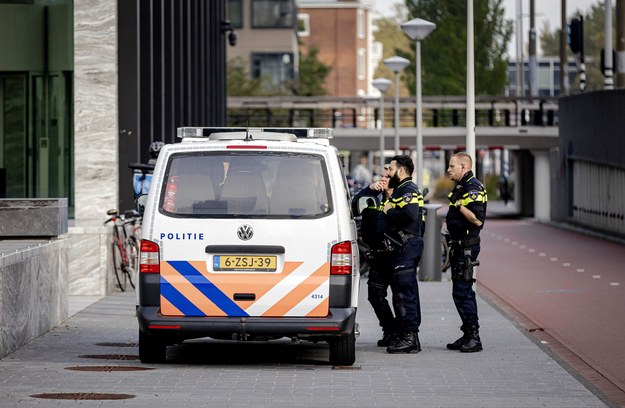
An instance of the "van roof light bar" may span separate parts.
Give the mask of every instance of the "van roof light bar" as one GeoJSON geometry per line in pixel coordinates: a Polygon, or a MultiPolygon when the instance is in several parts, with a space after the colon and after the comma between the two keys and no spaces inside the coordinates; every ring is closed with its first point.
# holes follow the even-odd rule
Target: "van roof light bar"
{"type": "Polygon", "coordinates": [[[183,139],[188,137],[195,138],[207,138],[216,133],[222,134],[235,132],[252,133],[256,133],[258,137],[262,138],[262,135],[258,135],[258,133],[268,132],[269,133],[283,133],[295,135],[298,138],[308,138],[331,139],[333,136],[333,128],[292,128],[288,127],[272,128],[256,128],[234,127],[181,127],[177,129],[177,137],[183,139]]]}

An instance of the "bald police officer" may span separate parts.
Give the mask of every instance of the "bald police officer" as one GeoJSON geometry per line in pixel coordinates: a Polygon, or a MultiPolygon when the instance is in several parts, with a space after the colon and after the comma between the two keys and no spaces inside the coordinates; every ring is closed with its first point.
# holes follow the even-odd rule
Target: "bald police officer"
{"type": "Polygon", "coordinates": [[[465,152],[455,153],[451,158],[447,171],[451,179],[456,182],[456,187],[448,194],[449,208],[446,218],[446,222],[450,237],[450,258],[452,278],[452,296],[462,322],[461,328],[463,335],[453,343],[447,344],[447,349],[465,352],[478,352],[483,349],[479,333],[479,328],[476,296],[472,286],[475,281],[473,274],[474,267],[478,264],[477,259],[480,249],[480,232],[483,227],[486,215],[487,197],[483,184],[474,177],[472,170],[472,157],[465,152]]]}

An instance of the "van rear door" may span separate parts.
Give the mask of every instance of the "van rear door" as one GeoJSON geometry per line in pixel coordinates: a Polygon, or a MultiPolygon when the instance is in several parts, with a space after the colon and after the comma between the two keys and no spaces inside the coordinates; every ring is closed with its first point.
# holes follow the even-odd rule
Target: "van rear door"
{"type": "Polygon", "coordinates": [[[171,154],[161,194],[159,216],[155,217],[154,234],[161,246],[161,314],[169,316],[223,316],[324,317],[328,315],[331,247],[338,241],[338,225],[333,205],[326,160],[322,154],[269,151],[235,151],[171,154]]]}

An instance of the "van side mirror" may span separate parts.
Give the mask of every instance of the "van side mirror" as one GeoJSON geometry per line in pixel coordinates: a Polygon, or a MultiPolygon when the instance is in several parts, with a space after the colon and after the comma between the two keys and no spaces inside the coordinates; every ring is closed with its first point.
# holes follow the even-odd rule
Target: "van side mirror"
{"type": "Polygon", "coordinates": [[[144,212],[146,203],[147,203],[148,196],[147,194],[143,194],[138,196],[135,200],[135,208],[141,215],[144,212]]]}
{"type": "Polygon", "coordinates": [[[356,214],[361,215],[364,210],[368,208],[373,209],[377,209],[380,204],[378,198],[373,196],[363,196],[356,198],[352,201],[353,210],[356,214]]]}

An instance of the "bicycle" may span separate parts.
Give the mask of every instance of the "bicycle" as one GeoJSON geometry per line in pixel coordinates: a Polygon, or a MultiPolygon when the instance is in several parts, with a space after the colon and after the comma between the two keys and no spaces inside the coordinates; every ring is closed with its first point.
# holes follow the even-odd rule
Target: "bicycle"
{"type": "Polygon", "coordinates": [[[115,208],[106,212],[111,217],[104,223],[105,225],[113,221],[113,229],[110,238],[110,245],[112,256],[115,276],[119,287],[122,292],[125,291],[128,283],[134,290],[133,274],[137,271],[139,260],[139,242],[138,237],[140,237],[141,219],[139,213],[134,210],[127,211],[121,216],[115,208]],[[129,226],[131,229],[131,234],[126,230],[129,226]]]}

